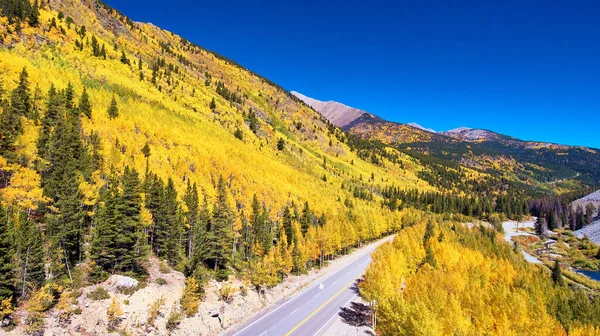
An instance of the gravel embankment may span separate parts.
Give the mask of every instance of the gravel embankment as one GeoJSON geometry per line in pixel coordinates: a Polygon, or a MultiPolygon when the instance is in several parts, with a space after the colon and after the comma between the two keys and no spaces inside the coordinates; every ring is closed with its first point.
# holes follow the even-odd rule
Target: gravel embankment
{"type": "MultiPolygon", "coordinates": [[[[523,223],[518,223],[514,221],[507,221],[502,224],[505,232],[504,236],[506,241],[512,244],[512,238],[515,236],[527,235],[531,235],[530,233],[522,231],[518,231],[517,228],[525,228],[534,227],[536,219],[537,218],[533,218],[528,221],[523,223]]],[[[521,250],[523,254],[526,261],[530,263],[539,264],[543,264],[540,260],[523,250],[521,250]]]]}
{"type": "Polygon", "coordinates": [[[574,232],[575,236],[579,238],[584,238],[582,237],[588,236],[590,240],[598,244],[600,244],[600,220],[596,220],[591,224],[581,229],[574,232]]]}

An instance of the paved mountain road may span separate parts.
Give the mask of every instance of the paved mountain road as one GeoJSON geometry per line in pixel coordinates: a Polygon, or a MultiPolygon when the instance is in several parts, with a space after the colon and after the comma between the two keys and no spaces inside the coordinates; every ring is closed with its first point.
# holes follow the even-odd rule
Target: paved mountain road
{"type": "Polygon", "coordinates": [[[345,266],[324,278],[318,279],[306,289],[287,300],[274,305],[271,309],[258,315],[236,330],[230,331],[226,335],[239,336],[303,335],[318,335],[325,331],[338,315],[341,308],[347,305],[355,299],[357,295],[356,281],[363,275],[371,259],[370,255],[382,242],[389,241],[394,237],[388,237],[369,246],[365,250],[357,251],[357,256],[349,260],[345,266]]]}

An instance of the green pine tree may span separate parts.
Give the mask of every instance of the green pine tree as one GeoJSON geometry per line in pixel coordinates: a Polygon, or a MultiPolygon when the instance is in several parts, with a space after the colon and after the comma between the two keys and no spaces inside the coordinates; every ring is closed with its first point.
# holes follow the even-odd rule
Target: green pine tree
{"type": "Polygon", "coordinates": [[[307,231],[309,227],[312,223],[313,217],[312,213],[310,209],[308,201],[306,201],[300,218],[300,223],[301,229],[303,236],[307,231]]]}
{"type": "Polygon", "coordinates": [[[29,88],[28,74],[25,67],[21,72],[17,87],[12,91],[9,104],[3,104],[3,112],[0,116],[0,154],[12,159],[12,153],[14,150],[14,144],[17,138],[23,131],[21,121],[21,117],[32,117],[32,108],[33,104],[29,88]]]}
{"type": "Polygon", "coordinates": [[[76,171],[72,170],[65,172],[60,181],[61,186],[57,191],[55,205],[59,209],[59,213],[50,217],[48,230],[57,251],[62,249],[63,255],[54,256],[62,261],[64,258],[65,266],[71,267],[82,260],[83,231],[85,223],[86,213],[83,203],[84,198],[79,188],[79,180],[76,171]]]}
{"type": "Polygon", "coordinates": [[[284,228],[286,235],[288,243],[290,243],[294,242],[294,239],[292,223],[292,214],[288,206],[286,205],[283,210],[282,219],[283,228],[284,228]]]}
{"type": "Polygon", "coordinates": [[[75,96],[74,89],[71,83],[72,82],[69,82],[66,89],[64,90],[63,95],[63,100],[64,106],[67,112],[67,113],[76,115],[77,111],[75,109],[74,100],[75,96]]]}
{"type": "Polygon", "coordinates": [[[52,132],[60,117],[62,116],[63,112],[62,100],[60,96],[57,92],[55,87],[52,83],[48,93],[46,105],[46,111],[42,119],[42,126],[38,136],[37,145],[38,153],[39,157],[48,160],[50,152],[50,143],[52,135],[52,132]]]}
{"type": "Polygon", "coordinates": [[[168,261],[173,265],[177,264],[181,259],[184,245],[182,245],[183,237],[183,225],[184,220],[183,213],[178,201],[177,193],[173,181],[170,177],[165,189],[162,205],[163,207],[164,221],[162,224],[162,229],[166,234],[164,242],[163,240],[164,251],[168,261]]]}
{"type": "Polygon", "coordinates": [[[68,271],[71,266],[82,260],[83,231],[87,216],[83,201],[84,197],[79,187],[81,173],[85,177],[90,172],[89,156],[81,138],[81,126],[79,118],[71,116],[67,118],[62,114],[54,128],[49,146],[50,152],[48,156],[48,168],[42,173],[42,183],[45,195],[51,198],[59,212],[53,213],[47,213],[48,219],[48,234],[51,239],[54,255],[54,264],[64,264],[68,271]]]}
{"type": "Polygon", "coordinates": [[[557,260],[556,259],[553,267],[552,270],[552,279],[555,284],[559,286],[562,286],[564,283],[564,281],[562,277],[562,272],[559,261],[557,260]]]}
{"type": "Polygon", "coordinates": [[[79,113],[84,115],[89,118],[91,118],[92,112],[92,106],[89,99],[89,95],[87,93],[86,88],[84,88],[78,105],[78,109],[79,113]]]}
{"type": "Polygon", "coordinates": [[[0,201],[0,301],[13,296],[14,286],[13,262],[14,250],[12,232],[11,226],[8,220],[7,214],[0,201]]]}
{"type": "Polygon", "coordinates": [[[16,229],[15,240],[17,244],[16,253],[16,258],[18,261],[18,273],[17,280],[20,297],[25,297],[32,290],[40,287],[45,278],[44,266],[45,268],[45,252],[43,244],[42,235],[39,227],[23,213],[20,217],[19,224],[16,229]]]}
{"type": "Polygon", "coordinates": [[[145,253],[144,240],[140,217],[141,209],[141,185],[137,171],[126,166],[120,181],[115,177],[110,178],[105,190],[101,194],[99,202],[101,205],[95,218],[96,226],[92,241],[90,253],[91,259],[95,261],[98,266],[109,272],[117,271],[139,271],[142,257],[145,253]],[[123,190],[119,193],[119,186],[123,190]]]}
{"type": "Polygon", "coordinates": [[[27,117],[31,117],[32,108],[33,104],[32,99],[29,88],[29,76],[27,71],[25,67],[21,70],[19,81],[17,87],[13,91],[11,95],[11,107],[14,109],[16,114],[27,117]]]}
{"type": "Polygon", "coordinates": [[[277,148],[280,152],[281,151],[285,148],[285,143],[284,139],[280,137],[277,143],[277,148]]]}
{"type": "Polygon", "coordinates": [[[141,151],[145,158],[148,158],[151,154],[151,150],[148,142],[147,141],[141,151]]]}
{"type": "Polygon", "coordinates": [[[110,119],[118,118],[119,112],[116,99],[113,95],[110,105],[108,109],[108,114],[110,119]]]}
{"type": "Polygon", "coordinates": [[[95,227],[91,243],[90,254],[90,258],[101,268],[107,271],[113,271],[120,261],[116,254],[116,244],[118,232],[118,223],[121,219],[117,209],[119,201],[118,186],[117,177],[111,176],[104,188],[101,192],[98,201],[99,207],[94,218],[95,227]]]}
{"type": "MultiPolygon", "coordinates": [[[[261,205],[256,194],[253,197],[251,208],[252,211],[251,216],[252,237],[251,242],[252,246],[250,247],[254,248],[256,243],[259,244],[262,250],[263,254],[266,254],[270,248],[271,242],[272,240],[268,222],[266,216],[266,210],[261,205]]],[[[254,255],[258,251],[253,251],[254,255]]]]}
{"type": "Polygon", "coordinates": [[[430,220],[429,220],[426,226],[425,233],[423,239],[423,246],[427,246],[430,239],[434,237],[435,234],[434,229],[434,225],[432,221],[430,220]]]}
{"type": "Polygon", "coordinates": [[[197,186],[194,182],[193,187],[189,179],[188,180],[186,191],[183,199],[186,205],[186,210],[185,215],[187,224],[186,229],[187,230],[186,235],[187,242],[186,243],[186,255],[188,259],[191,259],[194,252],[194,233],[196,232],[196,228],[195,228],[198,223],[199,213],[199,199],[197,186]]]}
{"type": "Polygon", "coordinates": [[[199,210],[197,222],[194,227],[193,250],[190,266],[190,274],[198,270],[203,268],[205,263],[209,261],[209,247],[208,240],[209,236],[208,231],[210,228],[210,218],[211,216],[208,207],[208,202],[205,196],[203,202],[203,203],[199,210]]]}
{"type": "Polygon", "coordinates": [[[141,193],[141,183],[138,172],[133,168],[126,166],[122,178],[122,194],[120,195],[118,207],[117,209],[122,217],[122,220],[119,226],[119,235],[117,238],[117,255],[121,256],[121,260],[117,269],[134,271],[140,269],[140,263],[141,259],[144,254],[144,239],[140,215],[142,202],[141,193]]]}
{"type": "Polygon", "coordinates": [[[208,233],[207,245],[209,254],[208,258],[211,262],[215,270],[226,267],[231,260],[231,255],[233,239],[232,224],[233,226],[234,216],[227,200],[227,188],[224,179],[220,175],[217,186],[217,198],[214,207],[210,224],[210,229],[208,233]]]}
{"type": "Polygon", "coordinates": [[[124,51],[122,51],[122,54],[120,58],[121,63],[122,63],[126,65],[130,65],[130,62],[126,55],[124,51]]]}
{"type": "Polygon", "coordinates": [[[155,174],[148,172],[145,181],[145,190],[146,194],[145,203],[146,207],[152,215],[152,223],[149,229],[149,236],[148,234],[149,243],[154,254],[158,256],[161,256],[163,252],[161,248],[164,237],[164,232],[162,229],[162,223],[164,216],[162,209],[162,203],[164,191],[164,182],[155,175],[155,174]]]}
{"type": "Polygon", "coordinates": [[[39,25],[39,1],[35,0],[32,5],[31,10],[28,17],[29,23],[31,26],[36,27],[39,25]]]}

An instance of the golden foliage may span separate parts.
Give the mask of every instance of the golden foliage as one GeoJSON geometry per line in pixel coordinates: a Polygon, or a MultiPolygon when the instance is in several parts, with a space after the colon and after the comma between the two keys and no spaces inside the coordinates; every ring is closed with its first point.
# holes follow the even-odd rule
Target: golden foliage
{"type": "Polygon", "coordinates": [[[186,281],[182,296],[180,300],[181,308],[184,314],[189,317],[193,316],[197,313],[201,298],[199,292],[199,285],[194,277],[189,277],[186,281]]]}
{"type": "Polygon", "coordinates": [[[17,165],[11,165],[9,169],[13,172],[9,185],[5,188],[0,190],[0,195],[4,201],[10,206],[16,206],[21,209],[28,210],[36,210],[39,203],[48,201],[48,198],[44,196],[41,187],[41,180],[39,175],[34,170],[17,165]]]}
{"type": "Polygon", "coordinates": [[[10,298],[5,298],[4,300],[0,301],[0,320],[4,319],[5,317],[9,316],[14,312],[14,308],[12,305],[12,297],[8,297],[10,298]]]}
{"type": "Polygon", "coordinates": [[[109,329],[111,330],[113,329],[119,324],[121,315],[123,315],[123,311],[119,300],[115,297],[113,297],[109,306],[107,310],[107,316],[109,329]]]}
{"type": "Polygon", "coordinates": [[[437,262],[435,267],[424,263],[425,253],[423,246],[424,220],[418,224],[401,231],[392,243],[381,246],[373,255],[373,261],[366,273],[366,280],[361,285],[361,291],[370,302],[375,302],[378,316],[377,332],[384,335],[447,335],[451,334],[474,335],[486,334],[501,335],[548,335],[565,334],[559,322],[546,312],[545,286],[552,286],[539,279],[539,273],[533,266],[503,258],[496,258],[480,250],[469,248],[457,242],[459,236],[472,240],[478,238],[467,229],[458,228],[454,231],[443,228],[444,240],[430,239],[428,243],[437,262]]]}
{"type": "Polygon", "coordinates": [[[31,313],[42,313],[47,311],[52,308],[56,304],[61,292],[64,291],[62,287],[54,283],[48,283],[38,290],[33,293],[30,298],[27,302],[26,306],[26,310],[31,313]]]}
{"type": "Polygon", "coordinates": [[[224,282],[226,283],[223,283],[221,288],[219,291],[219,296],[221,300],[227,303],[230,303],[233,299],[234,296],[237,292],[237,288],[232,284],[228,282],[224,282]]]}
{"type": "Polygon", "coordinates": [[[165,301],[164,297],[160,296],[162,297],[158,299],[151,304],[150,309],[148,313],[147,323],[150,325],[154,325],[154,323],[160,312],[165,302],[165,301]]]}

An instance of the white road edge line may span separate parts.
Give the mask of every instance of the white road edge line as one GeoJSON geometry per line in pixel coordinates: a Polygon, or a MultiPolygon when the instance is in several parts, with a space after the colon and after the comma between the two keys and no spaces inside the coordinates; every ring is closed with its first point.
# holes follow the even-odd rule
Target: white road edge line
{"type": "MultiPolygon", "coordinates": [[[[272,310],[258,319],[252,323],[248,325],[233,335],[236,336],[240,334],[245,330],[249,328],[253,325],[265,318],[282,307],[304,294],[304,293],[317,286],[322,282],[331,277],[335,275],[354,263],[354,262],[368,254],[368,255],[378,247],[375,246],[368,249],[364,254],[359,256],[348,264],[337,271],[322,279],[316,284],[312,286],[297,294],[281,305],[272,310]]],[[[391,237],[395,237],[395,235],[391,235],[391,236],[384,238],[374,243],[378,243],[387,239],[391,237]]]]}
{"type": "MultiPolygon", "coordinates": [[[[333,320],[338,317],[338,315],[339,309],[318,331],[312,336],[316,336],[327,327],[328,327],[333,320]]],[[[358,297],[358,294],[355,294],[351,299],[342,306],[342,308],[345,307],[357,297],[358,297]]]]}
{"type": "Polygon", "coordinates": [[[298,309],[296,309],[289,314],[290,315],[291,315],[295,313],[298,309]]]}

